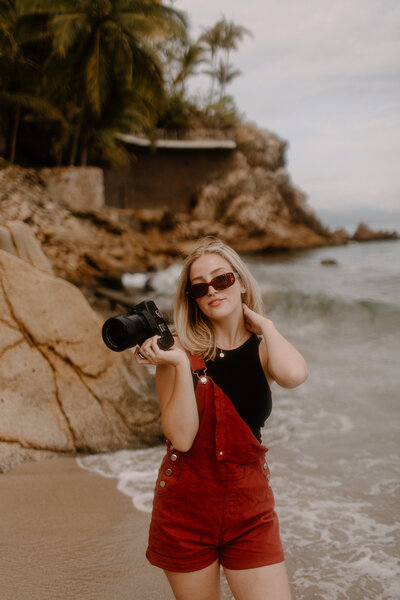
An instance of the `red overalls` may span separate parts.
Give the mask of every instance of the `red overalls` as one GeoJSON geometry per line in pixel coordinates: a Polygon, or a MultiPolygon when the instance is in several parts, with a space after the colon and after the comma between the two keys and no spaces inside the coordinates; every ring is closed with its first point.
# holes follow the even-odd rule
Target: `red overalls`
{"type": "Polygon", "coordinates": [[[209,377],[201,377],[205,372],[205,364],[201,355],[189,355],[192,370],[200,377],[196,388],[196,398],[200,420],[199,430],[191,448],[188,452],[177,452],[167,440],[167,452],[162,462],[155,488],[152,517],[149,534],[149,543],[146,555],[151,563],[166,570],[176,572],[191,572],[207,567],[217,559],[228,569],[248,569],[280,562],[284,559],[279,533],[278,519],[274,509],[274,498],[269,483],[269,469],[265,459],[266,447],[260,444],[248,426],[240,416],[227,396],[209,377]]]}

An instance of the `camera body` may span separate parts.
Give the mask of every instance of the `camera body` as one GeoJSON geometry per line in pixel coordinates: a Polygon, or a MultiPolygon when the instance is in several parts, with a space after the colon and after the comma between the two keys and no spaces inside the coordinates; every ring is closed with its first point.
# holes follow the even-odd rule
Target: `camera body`
{"type": "Polygon", "coordinates": [[[174,339],[162,315],[153,300],[145,300],[133,307],[128,313],[109,318],[104,324],[102,328],[102,335],[104,343],[113,351],[119,352],[137,345],[141,345],[146,339],[158,334],[161,338],[157,341],[160,348],[166,350],[174,344],[174,339]]]}

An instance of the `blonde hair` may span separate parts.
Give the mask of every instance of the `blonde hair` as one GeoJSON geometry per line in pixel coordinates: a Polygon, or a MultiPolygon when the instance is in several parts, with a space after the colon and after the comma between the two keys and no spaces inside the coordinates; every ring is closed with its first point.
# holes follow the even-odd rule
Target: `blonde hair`
{"type": "Polygon", "coordinates": [[[214,359],[217,351],[214,330],[210,321],[200,310],[195,300],[188,296],[186,292],[190,284],[190,270],[192,265],[197,259],[205,254],[217,254],[229,263],[233,271],[237,273],[245,290],[242,296],[245,304],[252,310],[262,313],[262,302],[259,288],[254,278],[235,250],[230,247],[217,238],[209,236],[200,240],[199,245],[189,254],[184,262],[178,285],[175,302],[174,317],[176,332],[183,347],[192,353],[200,353],[207,359],[214,359]]]}

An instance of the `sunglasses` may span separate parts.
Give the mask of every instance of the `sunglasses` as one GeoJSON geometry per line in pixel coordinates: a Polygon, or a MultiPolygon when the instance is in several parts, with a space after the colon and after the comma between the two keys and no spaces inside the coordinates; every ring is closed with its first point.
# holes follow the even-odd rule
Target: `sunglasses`
{"type": "Polygon", "coordinates": [[[212,286],[216,291],[220,291],[228,288],[232,286],[235,282],[236,277],[238,277],[237,273],[228,272],[217,276],[213,278],[210,282],[206,283],[204,282],[191,285],[187,291],[186,294],[192,298],[197,299],[202,297],[206,295],[210,286],[212,286]]]}

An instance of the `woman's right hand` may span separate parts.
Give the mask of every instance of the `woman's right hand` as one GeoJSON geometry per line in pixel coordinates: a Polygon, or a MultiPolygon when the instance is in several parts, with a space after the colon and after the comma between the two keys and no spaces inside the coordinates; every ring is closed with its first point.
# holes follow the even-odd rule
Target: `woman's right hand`
{"type": "Polygon", "coordinates": [[[156,335],[145,340],[142,345],[137,347],[134,353],[135,358],[138,364],[167,365],[175,367],[181,364],[188,364],[188,358],[184,350],[180,347],[178,345],[176,341],[172,347],[167,350],[163,350],[159,347],[157,342],[160,336],[156,335]]]}

